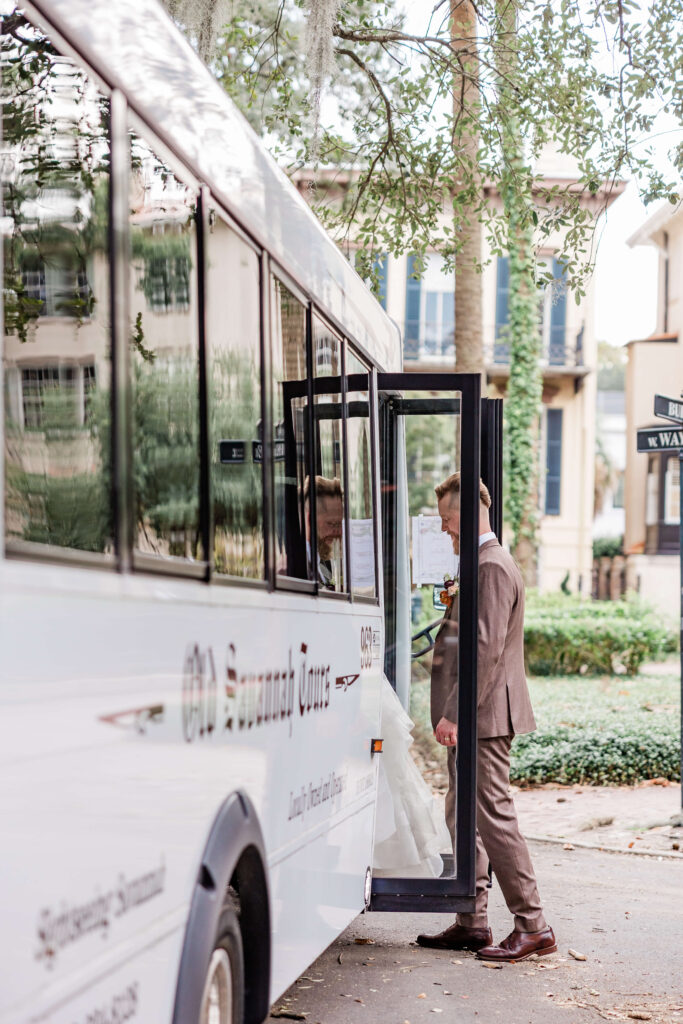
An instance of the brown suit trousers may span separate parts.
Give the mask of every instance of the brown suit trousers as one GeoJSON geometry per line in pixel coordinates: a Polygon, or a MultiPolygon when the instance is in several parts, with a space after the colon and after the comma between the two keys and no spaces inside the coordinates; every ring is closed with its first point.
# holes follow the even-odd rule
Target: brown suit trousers
{"type": "MultiPolygon", "coordinates": [[[[476,904],[474,913],[457,915],[460,924],[471,927],[487,926],[488,866],[490,862],[518,930],[528,932],[541,931],[545,923],[530,855],[520,831],[512,798],[509,792],[509,753],[514,734],[534,731],[535,725],[524,668],[523,644],[524,590],[520,573],[511,556],[493,539],[480,547],[479,585],[477,737],[477,769],[476,904]]],[[[442,716],[457,723],[458,680],[457,675],[457,606],[455,602],[447,612],[437,637],[433,659],[431,701],[433,728],[442,716]]],[[[455,832],[456,748],[448,748],[449,789],[446,800],[446,820],[453,839],[455,832]]]]}

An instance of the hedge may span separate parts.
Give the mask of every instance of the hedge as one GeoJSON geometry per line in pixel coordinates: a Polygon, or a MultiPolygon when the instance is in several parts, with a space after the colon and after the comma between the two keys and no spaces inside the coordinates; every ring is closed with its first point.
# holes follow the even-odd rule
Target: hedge
{"type": "Polygon", "coordinates": [[[637,674],[644,661],[657,659],[677,648],[677,635],[650,607],[637,599],[609,602],[586,601],[561,595],[539,596],[532,593],[529,598],[525,621],[525,653],[528,673],[535,675],[603,674],[620,673],[632,676],[637,674]]]}
{"type": "Polygon", "coordinates": [[[642,780],[660,777],[673,780],[680,779],[680,743],[677,720],[672,715],[670,721],[659,723],[639,721],[606,725],[590,723],[584,727],[570,728],[561,726],[515,738],[511,754],[511,782],[528,785],[551,782],[566,784],[578,783],[598,785],[611,784],[631,784],[642,780]]]}

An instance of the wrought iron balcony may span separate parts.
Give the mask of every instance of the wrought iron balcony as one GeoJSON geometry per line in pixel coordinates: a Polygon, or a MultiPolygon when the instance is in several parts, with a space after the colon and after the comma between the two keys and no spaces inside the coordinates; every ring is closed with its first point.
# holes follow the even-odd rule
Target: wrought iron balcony
{"type": "MultiPolygon", "coordinates": [[[[455,352],[452,330],[445,335],[426,329],[429,325],[406,322],[404,338],[404,361],[408,370],[413,364],[442,363],[450,369],[453,365],[455,352]]],[[[588,371],[584,364],[583,328],[569,344],[565,337],[548,339],[542,347],[540,361],[544,376],[561,375],[583,377],[588,371]]],[[[510,361],[510,344],[502,339],[484,347],[485,366],[490,376],[506,377],[509,373],[510,361]]]]}
{"type": "MultiPolygon", "coordinates": [[[[583,336],[585,331],[581,328],[574,340],[567,343],[567,338],[551,338],[543,344],[540,357],[540,363],[543,369],[571,371],[573,369],[584,370],[583,336]]],[[[502,339],[485,348],[485,363],[488,369],[506,368],[510,366],[510,343],[502,339]]]]}

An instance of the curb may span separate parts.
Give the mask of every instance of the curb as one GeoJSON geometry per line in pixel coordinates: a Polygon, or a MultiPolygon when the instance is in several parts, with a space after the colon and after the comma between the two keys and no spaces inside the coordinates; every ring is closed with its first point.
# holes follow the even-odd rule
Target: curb
{"type": "Polygon", "coordinates": [[[575,848],[594,850],[610,853],[631,855],[662,859],[683,859],[683,852],[667,851],[658,851],[622,848],[548,836],[532,834],[527,834],[523,837],[528,841],[563,846],[568,844],[575,848]]]}

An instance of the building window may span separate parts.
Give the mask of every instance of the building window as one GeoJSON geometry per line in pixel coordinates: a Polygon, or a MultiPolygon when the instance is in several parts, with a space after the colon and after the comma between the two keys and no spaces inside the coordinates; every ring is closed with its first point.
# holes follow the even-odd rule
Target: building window
{"type": "MultiPolygon", "coordinates": [[[[566,301],[567,295],[566,270],[561,262],[554,258],[551,260],[539,260],[537,265],[553,271],[553,282],[539,290],[538,311],[538,319],[541,341],[542,359],[549,365],[565,365],[570,362],[566,348],[566,301]]],[[[494,364],[507,364],[510,360],[510,350],[508,333],[509,315],[509,257],[499,257],[497,262],[496,311],[494,346],[494,364]]],[[[581,339],[577,338],[577,353],[583,340],[581,334],[581,339]]],[[[578,358],[570,360],[578,362],[578,358]]]]}
{"type": "Polygon", "coordinates": [[[546,475],[545,498],[545,515],[560,515],[561,509],[561,471],[562,449],[562,423],[563,411],[559,409],[548,409],[546,415],[546,475]]]}
{"type": "Polygon", "coordinates": [[[678,455],[668,457],[666,465],[665,480],[664,511],[664,522],[668,525],[677,525],[680,520],[680,463],[678,455]]]}
{"type": "Polygon", "coordinates": [[[21,400],[24,430],[36,430],[70,428],[83,425],[87,421],[91,395],[95,385],[95,365],[73,366],[68,365],[21,368],[21,400]]]}
{"type": "Polygon", "coordinates": [[[91,310],[91,291],[85,269],[74,269],[56,265],[50,266],[41,261],[36,265],[22,269],[21,276],[25,299],[31,304],[37,316],[77,317],[81,319],[89,318],[91,310]]]}
{"type": "MultiPolygon", "coordinates": [[[[140,287],[146,297],[149,309],[157,313],[180,312],[187,311],[190,306],[190,277],[191,269],[189,256],[185,254],[172,256],[144,255],[144,269],[140,282],[140,287]]],[[[155,246],[158,235],[147,236],[146,241],[149,246],[155,246]]],[[[181,245],[185,245],[185,238],[179,240],[181,245]]]]}
{"type": "Polygon", "coordinates": [[[426,255],[424,272],[421,279],[415,278],[416,257],[411,255],[407,263],[405,319],[405,358],[442,357],[452,357],[454,353],[455,297],[455,273],[444,274],[445,259],[438,254],[430,253],[426,255]]]}

